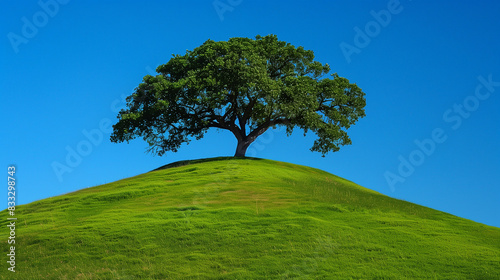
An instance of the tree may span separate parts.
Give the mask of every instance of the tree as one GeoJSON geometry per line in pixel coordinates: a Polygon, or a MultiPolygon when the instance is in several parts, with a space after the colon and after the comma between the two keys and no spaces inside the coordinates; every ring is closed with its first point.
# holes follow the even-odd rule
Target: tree
{"type": "Polygon", "coordinates": [[[119,121],[113,126],[112,142],[128,141],[141,136],[150,146],[148,151],[161,155],[168,151],[176,152],[182,143],[188,143],[191,137],[200,140],[208,129],[213,128],[230,130],[237,140],[235,156],[244,157],[248,146],[267,130],[279,126],[285,126],[287,135],[291,134],[294,128],[301,128],[305,134],[310,130],[318,136],[310,150],[320,152],[323,156],[330,151],[338,151],[340,146],[352,143],[345,131],[360,118],[365,116],[365,95],[358,86],[335,74],[325,77],[330,71],[329,65],[314,61],[314,52],[279,40],[274,34],[263,37],[257,35],[255,39],[243,38],[232,38],[227,41],[217,42],[210,40],[184,55],[175,55],[165,64],[158,67],[156,76],[147,75],[131,96],[127,97],[127,108],[120,111],[118,117],[119,121]]]}

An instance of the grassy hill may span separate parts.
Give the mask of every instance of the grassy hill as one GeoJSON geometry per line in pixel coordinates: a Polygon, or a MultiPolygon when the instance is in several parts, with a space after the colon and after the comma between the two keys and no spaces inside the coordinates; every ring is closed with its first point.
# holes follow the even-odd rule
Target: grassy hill
{"type": "MultiPolygon", "coordinates": [[[[388,197],[321,170],[276,161],[255,159],[218,158],[203,160],[179,162],[154,171],[115,182],[31,203],[17,208],[16,273],[7,272],[6,257],[3,253],[0,279],[271,279],[500,279],[500,229],[478,223],[414,204],[388,197]]],[[[7,251],[7,221],[1,218],[2,253],[7,251]]]]}

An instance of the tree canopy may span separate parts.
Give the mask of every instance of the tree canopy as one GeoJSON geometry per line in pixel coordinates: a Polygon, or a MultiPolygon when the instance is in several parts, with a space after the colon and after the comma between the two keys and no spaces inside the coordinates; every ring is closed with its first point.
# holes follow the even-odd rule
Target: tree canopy
{"type": "Polygon", "coordinates": [[[365,95],[359,87],[335,73],[328,76],[330,69],[329,65],[314,61],[314,52],[280,40],[274,35],[254,38],[232,38],[227,41],[218,41],[208,40],[200,46],[182,55],[175,55],[165,64],[158,66],[156,76],[147,75],[135,90],[127,99],[127,108],[120,111],[118,115],[119,120],[113,127],[111,142],[124,142],[141,136],[149,145],[149,151],[161,156],[168,151],[176,152],[182,143],[187,143],[193,138],[200,140],[210,128],[230,130],[237,140],[235,156],[244,156],[248,146],[267,130],[279,126],[284,126],[289,136],[295,128],[303,129],[304,135],[309,131],[313,132],[318,136],[310,150],[325,154],[339,150],[341,145],[352,144],[346,130],[360,118],[365,116],[365,95]]]}

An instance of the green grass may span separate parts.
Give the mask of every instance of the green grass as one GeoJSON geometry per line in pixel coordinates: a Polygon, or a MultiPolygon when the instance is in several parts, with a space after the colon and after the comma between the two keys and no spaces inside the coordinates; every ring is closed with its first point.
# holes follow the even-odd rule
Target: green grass
{"type": "MultiPolygon", "coordinates": [[[[17,207],[16,273],[7,272],[7,257],[3,253],[0,279],[273,279],[500,279],[500,229],[478,223],[418,205],[388,197],[318,169],[268,160],[228,158],[181,162],[141,175],[17,207]]],[[[8,249],[6,219],[0,220],[3,252],[8,249]]],[[[7,211],[1,211],[2,217],[7,217],[7,211]]]]}

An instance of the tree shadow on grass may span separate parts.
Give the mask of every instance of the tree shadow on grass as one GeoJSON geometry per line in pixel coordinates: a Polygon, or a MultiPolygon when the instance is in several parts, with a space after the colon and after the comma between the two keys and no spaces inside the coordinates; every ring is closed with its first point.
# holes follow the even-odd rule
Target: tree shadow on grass
{"type": "Polygon", "coordinates": [[[160,167],[149,172],[151,172],[161,170],[178,167],[194,164],[209,162],[220,161],[241,160],[262,160],[261,158],[249,157],[215,157],[213,158],[198,159],[190,160],[184,160],[171,163],[160,167]]]}

